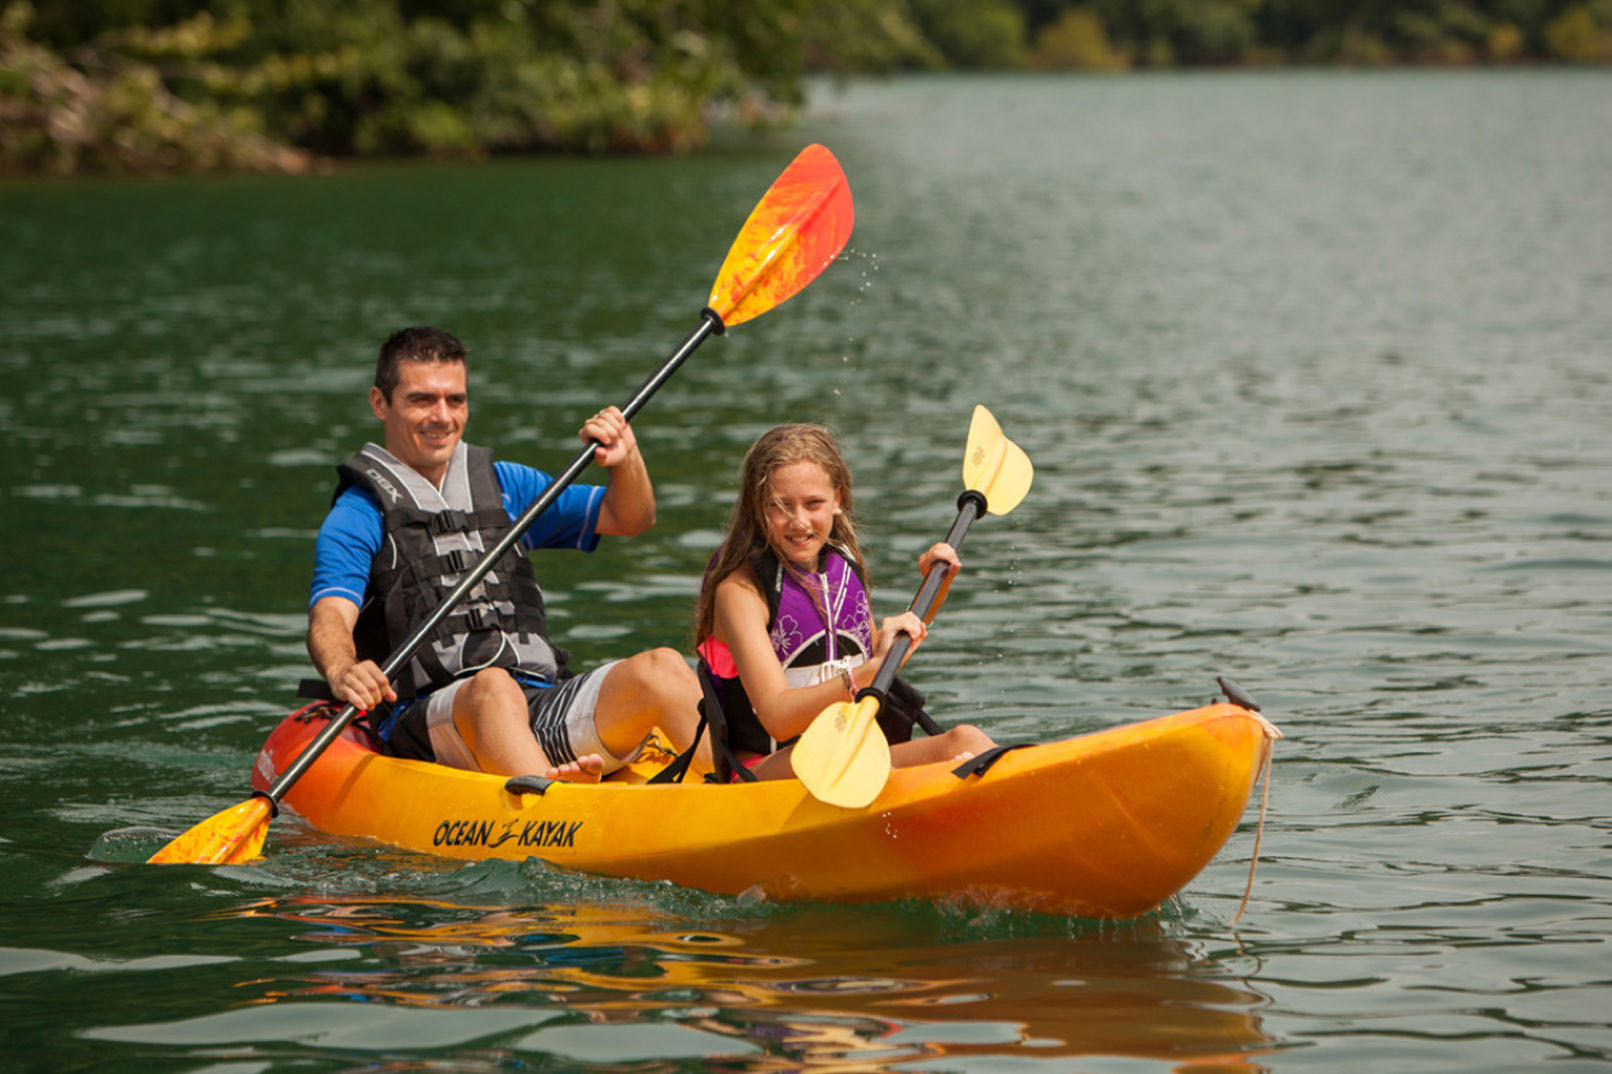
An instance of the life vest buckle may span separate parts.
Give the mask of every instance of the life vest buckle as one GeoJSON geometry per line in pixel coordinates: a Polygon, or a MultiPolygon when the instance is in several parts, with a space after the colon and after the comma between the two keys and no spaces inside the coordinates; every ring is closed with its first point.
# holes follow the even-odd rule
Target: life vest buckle
{"type": "Polygon", "coordinates": [[[432,515],[427,525],[428,532],[435,536],[441,536],[453,533],[464,533],[469,531],[469,521],[466,513],[458,510],[445,510],[432,515]]]}

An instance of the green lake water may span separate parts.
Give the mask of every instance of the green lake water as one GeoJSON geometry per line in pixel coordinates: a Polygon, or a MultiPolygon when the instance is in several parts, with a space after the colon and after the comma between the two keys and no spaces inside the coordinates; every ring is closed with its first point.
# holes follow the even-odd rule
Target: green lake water
{"type": "Polygon", "coordinates": [[[7,568],[0,595],[0,1068],[22,1071],[788,1071],[1605,1070],[1612,1061],[1612,80],[1603,71],[1248,74],[1105,78],[920,78],[818,89],[807,122],[766,147],[728,147],[694,159],[370,166],[311,176],[0,184],[0,533],[7,568]],[[158,869],[120,861],[243,797],[255,752],[308,670],[301,638],[313,539],[338,459],[376,431],[364,399],[378,341],[402,323],[440,323],[472,346],[472,439],[552,471],[570,459],[582,417],[629,394],[690,329],[743,216],[797,148],[816,139],[840,156],[857,202],[848,252],[799,298],[703,347],[636,423],[661,495],[656,529],[591,555],[538,559],[556,630],[585,664],[657,644],[687,645],[689,603],[724,520],[743,447],[779,420],[827,420],[847,444],[880,605],[893,611],[915,587],[912,558],[950,523],[970,408],[984,402],[1037,464],[1036,486],[1014,514],[975,526],[950,600],[911,672],[942,717],[971,720],[1001,739],[1064,737],[1201,704],[1230,675],[1281,725],[1259,865],[1245,917],[1232,922],[1249,871],[1257,807],[1213,864],[1162,909],[1132,923],[1099,923],[923,902],[867,907],[777,904],[506,863],[464,865],[322,836],[289,816],[276,821],[264,860],[244,867],[158,869]]]}

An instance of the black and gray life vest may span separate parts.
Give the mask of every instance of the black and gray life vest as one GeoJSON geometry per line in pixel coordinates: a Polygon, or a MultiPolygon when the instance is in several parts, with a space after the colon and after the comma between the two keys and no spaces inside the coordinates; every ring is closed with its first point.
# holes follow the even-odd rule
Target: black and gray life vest
{"type": "MultiPolygon", "coordinates": [[[[372,564],[366,596],[354,634],[359,658],[383,662],[404,642],[450,590],[510,528],[490,450],[460,442],[450,460],[440,490],[380,446],[370,443],[337,468],[341,479],[335,495],[356,484],[372,493],[384,515],[382,545],[372,564]]],[[[548,641],[544,603],[525,550],[517,543],[437,628],[395,678],[395,689],[405,699],[486,667],[505,667],[553,681],[560,675],[564,659],[548,641]]]]}

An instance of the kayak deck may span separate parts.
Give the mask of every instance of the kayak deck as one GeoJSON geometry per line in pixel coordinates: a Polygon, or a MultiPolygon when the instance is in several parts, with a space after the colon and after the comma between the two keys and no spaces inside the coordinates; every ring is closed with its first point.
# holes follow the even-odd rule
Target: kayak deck
{"type": "MultiPolygon", "coordinates": [[[[958,778],[948,763],[897,769],[871,805],[853,810],[818,802],[795,779],[733,784],[551,783],[544,793],[511,791],[505,778],[379,755],[362,732],[348,728],[288,791],[283,803],[325,833],[366,838],[431,854],[473,859],[538,857],[556,865],[604,874],[663,880],[727,895],[756,889],[772,897],[855,902],[956,895],[994,905],[1091,917],[1126,918],[1147,912],[1191,882],[1234,832],[1265,759],[1268,723],[1237,704],[1215,705],[1003,754],[983,775],[958,778]]],[[[265,789],[323,726],[329,710],[304,711],[286,718],[264,745],[253,771],[253,787],[265,789]]]]}

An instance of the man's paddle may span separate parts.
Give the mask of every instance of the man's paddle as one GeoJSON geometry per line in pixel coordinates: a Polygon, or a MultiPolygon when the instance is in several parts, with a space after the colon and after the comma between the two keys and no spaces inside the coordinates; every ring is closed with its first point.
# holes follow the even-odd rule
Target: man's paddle
{"type": "MultiPolygon", "coordinates": [[[[895,638],[873,683],[859,691],[854,701],[836,703],[819,714],[798,741],[790,757],[795,772],[815,798],[831,804],[853,808],[868,805],[884,786],[891,768],[889,746],[875,719],[911,645],[911,637],[903,633],[895,638]]],[[[973,521],[983,512],[1002,516],[1013,510],[1026,495],[1033,479],[1033,466],[1024,451],[1004,436],[997,422],[985,406],[974,407],[963,464],[965,490],[958,499],[958,513],[945,542],[958,549],[973,521]]],[[[932,621],[950,577],[945,564],[932,565],[909,609],[927,622],[932,621]]]]}
{"type": "MultiPolygon", "coordinates": [[[[620,410],[629,421],[707,337],[773,309],[804,288],[836,258],[850,236],[854,217],[851,193],[843,171],[831,151],[815,143],[802,151],[769,188],[745,222],[718,273],[700,324],[620,410]]],[[[229,864],[252,860],[261,851],[269,822],[283,796],[359,713],[348,703],[267,790],[204,821],[177,837],[148,860],[155,863],[229,864]]],[[[381,670],[390,679],[403,667],[426,638],[590,463],[597,445],[585,446],[566,468],[386,662],[381,670]]]]}

